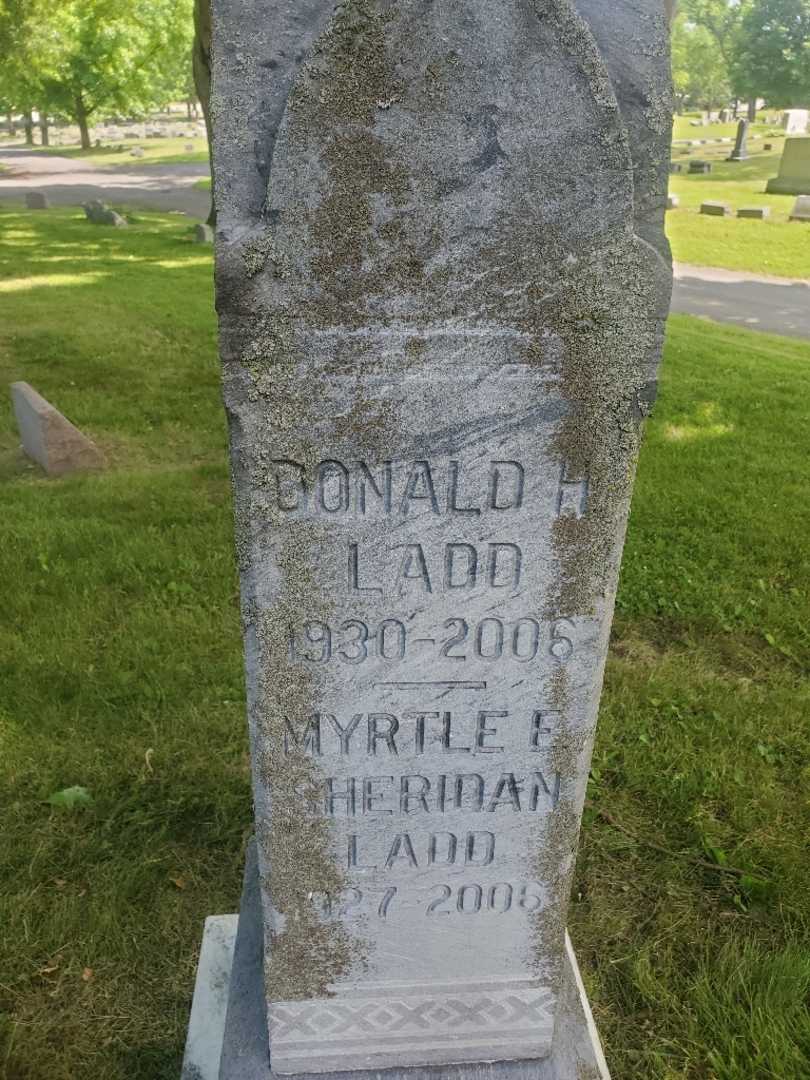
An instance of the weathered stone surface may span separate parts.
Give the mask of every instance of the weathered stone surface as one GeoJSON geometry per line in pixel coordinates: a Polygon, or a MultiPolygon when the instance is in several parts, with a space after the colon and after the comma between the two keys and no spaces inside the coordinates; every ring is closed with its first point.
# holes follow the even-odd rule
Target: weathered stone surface
{"type": "Polygon", "coordinates": [[[807,109],[790,109],[784,111],[783,118],[783,128],[787,135],[802,135],[807,132],[810,113],[807,109]]]}
{"type": "Polygon", "coordinates": [[[206,919],[183,1063],[181,1080],[219,1080],[219,1067],[221,1058],[238,920],[238,915],[225,915],[206,919]]]}
{"type": "Polygon", "coordinates": [[[770,207],[763,206],[757,207],[743,207],[738,209],[737,214],[738,218],[765,219],[770,217],[771,212],[770,207]]]}
{"type": "Polygon", "coordinates": [[[634,33],[655,58],[640,104],[614,92],[629,53],[609,36],[599,51],[599,17],[564,0],[543,3],[422,0],[281,3],[270,26],[257,0],[215,0],[215,176],[219,228],[217,275],[225,397],[231,428],[266,946],[266,981],[273,1071],[280,1074],[423,1066],[548,1057],[564,991],[565,919],[640,424],[652,401],[670,285],[668,250],[660,232],[666,192],[668,121],[642,102],[666,104],[669,80],[660,86],[662,18],[644,18],[634,33]]]}
{"type": "Polygon", "coordinates": [[[731,216],[731,208],[729,204],[716,201],[705,201],[701,204],[700,213],[704,215],[715,216],[731,216]]]}
{"type": "Polygon", "coordinates": [[[689,174],[709,174],[712,170],[712,165],[710,162],[699,160],[693,160],[689,162],[689,174]]]}
{"type": "MultiPolygon", "coordinates": [[[[230,987],[221,1053],[200,1060],[200,1076],[184,1076],[182,1080],[208,1080],[212,1061],[219,1064],[218,1080],[274,1080],[269,1063],[267,1019],[265,1010],[262,966],[263,934],[255,845],[250,844],[230,981],[230,987]]],[[[480,1063],[419,1069],[396,1069],[384,1071],[385,1080],[610,1080],[609,1072],[570,941],[566,941],[561,978],[560,1005],[556,1019],[554,1044],[550,1055],[541,1061],[480,1063]]],[[[380,1071],[355,1071],[340,1073],[341,1080],[380,1080],[380,1071]]],[[[211,1010],[212,1027],[219,1033],[222,1023],[221,1013],[211,1010]]],[[[202,1013],[197,1007],[199,996],[203,995],[198,976],[193,1012],[202,1013]]]]}
{"type": "Polygon", "coordinates": [[[659,0],[575,0],[576,9],[588,24],[608,71],[630,145],[633,170],[636,233],[670,259],[670,253],[663,226],[672,133],[673,100],[670,71],[670,42],[666,6],[659,0]]]}
{"type": "Polygon", "coordinates": [[[105,463],[101,452],[96,445],[26,382],[14,382],[10,386],[13,406],[25,453],[40,465],[50,475],[59,475],[75,471],[103,469],[105,463]]]}
{"type": "Polygon", "coordinates": [[[83,205],[87,220],[94,224],[101,225],[110,225],[118,228],[127,227],[127,221],[115,211],[99,200],[91,200],[83,205]]]}
{"type": "Polygon", "coordinates": [[[747,160],[749,156],[747,148],[747,143],[749,123],[748,119],[741,119],[738,124],[735,146],[727,161],[740,161],[747,160]]]}
{"type": "Polygon", "coordinates": [[[34,191],[26,193],[26,205],[27,209],[39,210],[50,209],[50,204],[47,195],[43,192],[34,191]]]}
{"type": "Polygon", "coordinates": [[[202,223],[195,226],[194,233],[194,240],[198,243],[213,243],[214,239],[214,232],[212,227],[206,224],[202,223]]]}
{"type": "Polygon", "coordinates": [[[780,164],[778,177],[769,180],[766,186],[767,193],[779,193],[800,195],[805,194],[810,195],[810,138],[790,138],[785,140],[785,145],[780,164]]]}
{"type": "Polygon", "coordinates": [[[810,221],[810,196],[799,196],[791,212],[789,221],[810,221]]]}

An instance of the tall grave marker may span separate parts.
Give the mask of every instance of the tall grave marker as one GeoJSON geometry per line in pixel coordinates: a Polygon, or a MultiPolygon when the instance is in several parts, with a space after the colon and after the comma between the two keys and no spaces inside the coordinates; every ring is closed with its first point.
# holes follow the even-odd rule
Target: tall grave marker
{"type": "Polygon", "coordinates": [[[412,1068],[431,1077],[462,1063],[531,1061],[553,1058],[566,996],[565,922],[641,422],[653,401],[671,278],[663,226],[670,120],[664,3],[619,3],[611,20],[597,2],[561,0],[350,0],[346,3],[215,0],[214,121],[218,211],[217,282],[225,397],[231,431],[265,947],[265,991],[272,1075],[412,1068]]]}

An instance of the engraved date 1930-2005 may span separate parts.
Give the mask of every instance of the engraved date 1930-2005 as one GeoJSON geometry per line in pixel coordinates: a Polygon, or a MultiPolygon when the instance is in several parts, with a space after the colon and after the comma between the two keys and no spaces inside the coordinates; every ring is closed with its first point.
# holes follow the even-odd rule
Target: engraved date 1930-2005
{"type": "Polygon", "coordinates": [[[318,620],[309,620],[289,630],[289,661],[317,664],[334,661],[355,666],[372,658],[390,662],[402,661],[412,656],[428,660],[430,653],[450,662],[511,660],[521,663],[529,663],[544,655],[561,663],[567,662],[574,650],[574,625],[567,618],[546,623],[528,615],[512,622],[489,616],[472,623],[460,616],[444,620],[441,632],[434,637],[415,636],[402,619],[388,618],[373,626],[361,619],[350,618],[334,625],[318,620]]]}
{"type": "MultiPolygon", "coordinates": [[[[531,914],[538,912],[543,905],[541,887],[535,882],[496,882],[492,884],[465,883],[459,884],[438,884],[419,893],[417,902],[425,918],[458,915],[467,916],[482,914],[501,915],[521,912],[531,914]]],[[[374,915],[383,920],[389,919],[402,910],[403,897],[399,887],[391,886],[382,891],[363,890],[350,887],[334,897],[324,893],[312,893],[310,899],[323,919],[344,919],[350,916],[363,916],[374,915]]]]}

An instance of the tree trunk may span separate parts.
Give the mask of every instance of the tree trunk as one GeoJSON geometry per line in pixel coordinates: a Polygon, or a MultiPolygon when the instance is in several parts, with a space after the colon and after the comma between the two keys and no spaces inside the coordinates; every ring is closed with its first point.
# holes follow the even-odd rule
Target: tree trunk
{"type": "Polygon", "coordinates": [[[208,141],[210,167],[212,182],[212,194],[210,211],[207,221],[213,227],[216,223],[216,212],[213,194],[214,164],[213,155],[213,142],[210,109],[211,69],[211,43],[212,33],[211,0],[195,0],[194,9],[194,18],[195,34],[192,57],[194,81],[205,119],[208,141]]]}
{"type": "Polygon", "coordinates": [[[39,116],[39,122],[41,141],[41,146],[50,146],[49,135],[49,125],[47,113],[40,111],[39,116]]]}
{"type": "Polygon", "coordinates": [[[16,126],[14,120],[13,115],[10,111],[7,115],[8,127],[9,133],[12,137],[16,135],[16,126]]]}
{"type": "Polygon", "coordinates": [[[91,149],[91,144],[88,121],[88,115],[82,95],[78,94],[75,100],[75,117],[80,130],[81,148],[87,150],[91,149]]]}
{"type": "Polygon", "coordinates": [[[756,120],[757,112],[757,98],[749,99],[748,106],[748,119],[752,122],[756,120]]]}
{"type": "Polygon", "coordinates": [[[33,129],[34,127],[33,120],[31,112],[27,110],[24,114],[23,120],[25,132],[25,141],[27,146],[34,146],[34,141],[33,129]]]}

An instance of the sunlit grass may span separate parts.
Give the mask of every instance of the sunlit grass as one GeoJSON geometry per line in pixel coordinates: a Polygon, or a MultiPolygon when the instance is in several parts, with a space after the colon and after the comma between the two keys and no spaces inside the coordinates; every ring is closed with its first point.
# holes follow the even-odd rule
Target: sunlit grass
{"type": "MultiPolygon", "coordinates": [[[[236,909],[251,804],[225,429],[215,348],[210,252],[190,243],[188,225],[170,216],[144,215],[127,230],[101,230],[68,210],[42,215],[0,212],[0,223],[30,234],[24,246],[0,250],[2,279],[39,279],[43,253],[58,253],[63,270],[83,283],[17,290],[4,304],[0,328],[1,381],[28,380],[101,444],[112,466],[102,474],[49,480],[21,456],[8,398],[0,398],[0,581],[0,806],[0,1074],[11,1080],[176,1080],[178,1076],[203,918],[236,909]],[[46,802],[53,792],[76,784],[88,788],[94,802],[83,810],[61,813],[46,802]]],[[[621,583],[570,922],[615,1080],[805,1080],[810,1074],[809,953],[810,895],[807,872],[810,684],[810,495],[807,474],[810,385],[810,345],[679,317],[671,320],[660,400],[643,448],[621,583]]]]}
{"type": "Polygon", "coordinates": [[[676,260],[686,263],[797,278],[810,278],[810,224],[788,221],[796,196],[766,194],[765,189],[767,180],[778,175],[782,144],[776,142],[779,152],[757,154],[747,161],[735,163],[725,161],[729,150],[727,146],[721,149],[702,147],[690,150],[688,157],[674,153],[674,160],[683,161],[685,170],[693,158],[713,161],[713,172],[708,175],[675,174],[670,177],[670,191],[679,197],[680,207],[667,213],[667,230],[676,260]],[[711,217],[698,213],[703,201],[726,202],[732,209],[732,217],[711,217]],[[735,214],[741,207],[768,206],[772,215],[766,220],[738,219],[735,214]]]}

